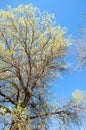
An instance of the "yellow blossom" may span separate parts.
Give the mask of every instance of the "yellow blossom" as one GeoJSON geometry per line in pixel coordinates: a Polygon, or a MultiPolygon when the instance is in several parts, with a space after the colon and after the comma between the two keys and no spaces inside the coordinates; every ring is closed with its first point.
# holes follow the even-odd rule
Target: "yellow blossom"
{"type": "Polygon", "coordinates": [[[72,94],[73,98],[75,102],[80,103],[85,101],[85,92],[77,89],[78,90],[75,90],[72,94]]]}

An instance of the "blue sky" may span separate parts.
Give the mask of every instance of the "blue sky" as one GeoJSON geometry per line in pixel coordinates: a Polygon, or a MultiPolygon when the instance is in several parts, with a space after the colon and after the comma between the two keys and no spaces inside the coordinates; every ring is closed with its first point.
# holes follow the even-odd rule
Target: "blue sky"
{"type": "MultiPolygon", "coordinates": [[[[27,4],[31,3],[35,6],[39,7],[41,10],[42,11],[48,11],[50,13],[54,13],[56,18],[56,23],[61,25],[62,27],[64,26],[68,28],[68,34],[72,34],[72,38],[74,38],[76,37],[78,33],[80,33],[82,28],[84,27],[85,23],[86,22],[84,17],[86,13],[86,0],[14,0],[3,0],[2,2],[1,0],[0,7],[2,9],[4,9],[9,5],[13,6],[11,7],[16,7],[20,4],[27,4]]],[[[54,89],[53,90],[55,93],[56,97],[59,96],[70,96],[72,92],[76,89],[86,90],[86,78],[85,80],[86,75],[85,72],[80,72],[74,71],[76,72],[71,71],[73,72],[68,72],[64,74],[62,78],[57,80],[55,84],[52,85],[54,85],[54,89]]],[[[69,60],[71,63],[72,65],[73,59],[72,61],[70,57],[69,60]]]]}
{"type": "MultiPolygon", "coordinates": [[[[16,7],[20,4],[27,4],[31,3],[35,6],[39,7],[41,10],[42,11],[48,11],[50,13],[54,13],[56,18],[56,23],[61,25],[62,27],[64,26],[68,28],[68,34],[72,34],[72,38],[74,38],[76,37],[78,33],[80,33],[82,28],[84,27],[85,23],[86,22],[84,17],[86,13],[86,0],[14,0],[3,0],[2,2],[1,0],[0,7],[2,9],[4,9],[9,5],[13,6],[11,7],[16,7]]],[[[66,72],[68,73],[64,74],[62,78],[57,80],[55,84],[53,85],[55,86],[53,90],[54,92],[55,90],[56,97],[59,96],[70,96],[73,90],[74,91],[76,89],[86,90],[86,85],[85,87],[86,82],[86,78],[85,80],[86,75],[84,71],[84,73],[80,72],[66,72]]],[[[73,61],[70,57],[70,62],[72,63],[73,61]]]]}
{"type": "Polygon", "coordinates": [[[12,0],[3,0],[5,1],[1,1],[0,4],[0,8],[6,8],[7,5],[12,5],[14,7],[18,6],[20,4],[27,4],[31,3],[38,7],[42,10],[44,11],[48,11],[50,13],[54,13],[56,17],[57,24],[59,24],[63,26],[67,26],[69,30],[69,32],[74,34],[79,31],[80,31],[81,27],[83,26],[85,22],[84,17],[86,10],[86,0],[14,0],[16,1],[12,0]]]}
{"type": "MultiPolygon", "coordinates": [[[[20,4],[27,4],[31,3],[36,6],[40,8],[43,11],[48,11],[50,13],[54,13],[55,15],[57,24],[60,24],[62,27],[65,26],[68,28],[68,34],[72,34],[72,38],[74,38],[78,35],[77,34],[81,32],[81,28],[83,28],[86,22],[86,19],[84,17],[86,13],[86,0],[2,0],[0,3],[0,8],[3,9],[4,9],[8,6],[6,5],[11,5],[12,7],[16,7],[20,4]]],[[[86,90],[86,73],[84,70],[83,72],[81,71],[78,72],[76,71],[68,72],[66,72],[61,79],[59,79],[53,84],[54,88],[53,90],[55,93],[56,97],[60,96],[64,97],[72,95],[71,94],[75,89],[86,90]]],[[[72,64],[73,60],[71,58],[69,59],[72,64]]]]}

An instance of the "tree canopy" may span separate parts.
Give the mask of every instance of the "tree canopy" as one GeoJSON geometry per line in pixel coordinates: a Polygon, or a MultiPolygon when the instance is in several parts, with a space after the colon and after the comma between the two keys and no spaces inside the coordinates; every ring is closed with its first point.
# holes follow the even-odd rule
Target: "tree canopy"
{"type": "Polygon", "coordinates": [[[0,112],[2,116],[5,116],[8,112],[11,119],[9,130],[44,130],[48,129],[49,120],[52,116],[57,118],[57,121],[63,124],[61,130],[66,128],[64,124],[75,121],[78,125],[79,118],[82,112],[83,108],[81,105],[81,101],[77,103],[75,100],[68,101],[64,106],[60,107],[51,107],[54,105],[50,105],[48,101],[50,94],[48,94],[50,87],[49,83],[54,79],[59,76],[60,73],[67,69],[67,65],[65,59],[66,56],[71,43],[70,39],[66,35],[66,28],[60,26],[60,25],[56,26],[54,15],[46,12],[42,12],[37,8],[32,5],[21,5],[16,8],[12,8],[9,6],[7,10],[0,10],[0,112]]]}

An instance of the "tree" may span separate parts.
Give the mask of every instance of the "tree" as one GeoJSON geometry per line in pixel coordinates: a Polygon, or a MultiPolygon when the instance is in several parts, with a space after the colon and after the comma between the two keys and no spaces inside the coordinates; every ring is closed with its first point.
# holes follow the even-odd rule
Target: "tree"
{"type": "Polygon", "coordinates": [[[81,70],[82,68],[85,69],[86,67],[86,34],[84,35],[82,35],[78,41],[78,44],[76,46],[76,55],[78,63],[78,66],[81,70]]]}
{"type": "Polygon", "coordinates": [[[59,122],[63,124],[61,130],[63,130],[66,124],[75,121],[77,124],[81,118],[80,114],[82,113],[83,107],[81,102],[75,102],[74,100],[68,101],[65,105],[61,107],[57,107],[53,108],[48,102],[50,95],[48,93],[50,88],[49,83],[58,76],[58,74],[66,69],[65,58],[67,54],[69,46],[72,44],[67,36],[66,38],[66,29],[55,25],[54,15],[50,14],[46,12],[41,13],[40,10],[32,5],[25,5],[23,6],[21,5],[14,9],[14,8],[9,7],[6,11],[1,9],[0,14],[0,112],[3,118],[7,115],[11,118],[10,130],[44,130],[48,128],[49,120],[51,116],[56,117],[59,122]]]}
{"type": "MultiPolygon", "coordinates": [[[[77,43],[75,47],[76,51],[75,49],[76,53],[75,52],[76,57],[78,66],[80,69],[85,69],[86,67],[86,25],[83,29],[82,27],[82,30],[79,35],[78,38],[76,38],[75,42],[77,43]]],[[[85,18],[86,18],[86,17],[85,16],[85,18]]]]}

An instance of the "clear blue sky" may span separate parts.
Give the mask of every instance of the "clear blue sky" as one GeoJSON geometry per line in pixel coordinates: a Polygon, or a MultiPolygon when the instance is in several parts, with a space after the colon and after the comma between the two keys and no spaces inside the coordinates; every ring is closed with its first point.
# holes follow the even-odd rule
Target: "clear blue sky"
{"type": "MultiPolygon", "coordinates": [[[[76,37],[77,33],[79,33],[84,26],[86,22],[85,18],[84,17],[86,13],[86,0],[1,0],[0,4],[0,8],[4,9],[8,6],[6,5],[11,5],[12,7],[16,7],[20,4],[27,4],[31,3],[36,6],[40,8],[43,11],[48,11],[50,13],[54,13],[56,17],[56,22],[62,26],[65,26],[69,29],[68,34],[72,34],[72,37],[76,37]]],[[[56,97],[59,96],[70,96],[71,94],[75,89],[86,90],[86,73],[85,70],[82,74],[82,72],[69,72],[63,75],[63,77],[64,78],[58,79],[54,85],[54,89],[53,90],[55,93],[56,97]]],[[[70,58],[70,62],[72,63],[73,62],[70,58]]]]}
{"type": "MultiPolygon", "coordinates": [[[[84,17],[86,13],[86,0],[2,0],[0,4],[0,8],[4,9],[9,5],[13,6],[11,7],[16,7],[20,4],[27,4],[31,3],[35,6],[39,7],[42,11],[48,11],[50,13],[54,13],[56,17],[56,22],[62,26],[65,26],[69,29],[68,34],[72,34],[72,37],[76,37],[77,33],[79,33],[84,26],[86,22],[84,17]]],[[[80,72],[69,72],[65,74],[64,74],[63,78],[58,80],[57,81],[54,85],[55,86],[56,86],[54,90],[53,91],[55,90],[56,95],[63,96],[70,96],[73,90],[74,91],[76,89],[86,90],[86,81],[85,77],[86,77],[85,73],[83,74],[80,72]]],[[[70,62],[72,63],[73,62],[70,58],[70,62]]]]}

